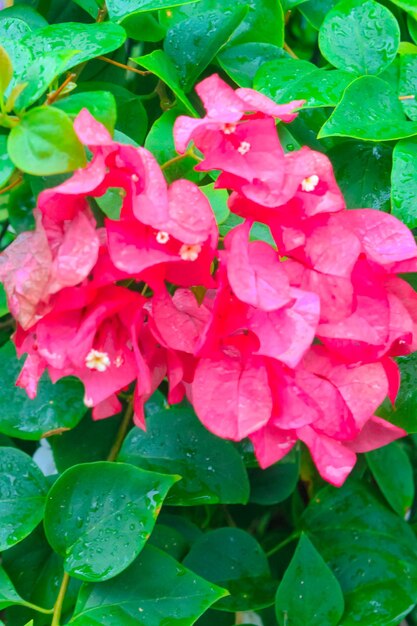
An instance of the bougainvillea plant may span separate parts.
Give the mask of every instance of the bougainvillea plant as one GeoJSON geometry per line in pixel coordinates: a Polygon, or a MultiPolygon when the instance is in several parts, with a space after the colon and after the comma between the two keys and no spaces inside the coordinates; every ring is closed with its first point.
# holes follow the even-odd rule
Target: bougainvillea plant
{"type": "Polygon", "coordinates": [[[417,464],[417,247],[413,231],[417,226],[417,9],[411,0],[111,0],[44,0],[0,2],[0,554],[0,626],[236,626],[412,626],[417,624],[417,510],[414,491],[417,464]]]}

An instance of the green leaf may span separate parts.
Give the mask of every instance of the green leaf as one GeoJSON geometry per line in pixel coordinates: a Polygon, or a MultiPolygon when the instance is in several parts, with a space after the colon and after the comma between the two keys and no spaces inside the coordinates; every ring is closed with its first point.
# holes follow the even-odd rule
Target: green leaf
{"type": "Polygon", "coordinates": [[[239,611],[254,610],[272,605],[276,587],[276,583],[272,580],[267,559],[261,547],[253,537],[243,530],[236,528],[220,528],[207,533],[194,543],[190,551],[183,561],[185,565],[206,579],[230,591],[230,597],[224,598],[215,604],[215,608],[232,612],[239,611]]]}
{"type": "Polygon", "coordinates": [[[85,584],[81,589],[73,618],[69,624],[76,626],[118,626],[122,624],[126,626],[171,626],[190,626],[217,600],[225,595],[224,590],[207,582],[187,569],[171,557],[154,547],[148,545],[132,565],[124,572],[111,581],[98,584],[85,584]]]}
{"type": "Polygon", "coordinates": [[[361,74],[378,74],[388,67],[396,56],[400,40],[400,30],[396,19],[388,9],[373,0],[344,0],[327,14],[320,29],[319,38],[319,46],[324,57],[337,68],[361,74]]]}
{"type": "Polygon", "coordinates": [[[30,26],[24,21],[15,17],[2,17],[0,20],[0,40],[2,41],[2,45],[5,40],[18,41],[26,35],[31,32],[30,26]]]}
{"type": "Polygon", "coordinates": [[[163,39],[167,30],[160,25],[155,15],[151,13],[135,13],[123,19],[121,24],[126,31],[128,37],[141,42],[146,41],[157,42],[163,39]]]}
{"type": "Polygon", "coordinates": [[[193,3],[199,0],[107,0],[107,5],[110,17],[115,20],[120,20],[129,15],[141,12],[151,11],[193,3]]]}
{"type": "Polygon", "coordinates": [[[196,80],[213,59],[219,50],[230,37],[244,17],[246,10],[239,8],[226,16],[222,11],[208,11],[180,22],[168,30],[164,43],[164,49],[173,62],[178,74],[181,85],[185,92],[190,92],[196,80]]]}
{"type": "Polygon", "coordinates": [[[326,16],[334,6],[338,4],[338,0],[308,0],[300,6],[299,10],[316,30],[319,30],[326,16]]]}
{"type": "Polygon", "coordinates": [[[19,595],[14,587],[12,582],[2,567],[0,565],[0,611],[10,606],[15,605],[24,604],[24,601],[19,595]]]}
{"type": "Polygon", "coordinates": [[[64,72],[69,60],[76,54],[72,51],[67,52],[63,51],[53,56],[49,54],[45,56],[40,55],[36,60],[36,63],[32,63],[27,66],[19,76],[19,83],[24,83],[26,86],[16,99],[14,106],[14,110],[19,112],[36,102],[58,76],[64,72]]]}
{"type": "Polygon", "coordinates": [[[217,224],[221,224],[226,221],[230,214],[230,211],[228,207],[228,201],[229,195],[226,189],[215,189],[214,184],[215,183],[211,183],[200,187],[201,191],[205,194],[209,201],[215,215],[217,224]]]}
{"type": "Polygon", "coordinates": [[[182,480],[172,487],[167,497],[167,504],[184,506],[191,506],[201,504],[232,503],[247,503],[249,496],[249,485],[246,471],[240,456],[231,443],[216,437],[207,431],[199,421],[190,405],[184,404],[167,408],[163,402],[163,394],[156,394],[156,398],[157,406],[151,411],[148,404],[146,432],[138,428],[132,429],[127,436],[119,456],[118,460],[136,465],[144,469],[167,473],[174,472],[182,476],[182,480]]]}
{"type": "MultiPolygon", "coordinates": [[[[399,367],[401,376],[401,386],[395,402],[394,408],[389,400],[385,400],[383,404],[377,409],[377,415],[406,430],[410,433],[417,433],[417,388],[415,382],[417,374],[417,352],[407,356],[396,358],[399,367]]],[[[403,278],[407,279],[411,276],[417,275],[404,275],[403,278]]],[[[413,284],[415,289],[417,284],[413,284]]]]}
{"type": "Polygon", "coordinates": [[[341,489],[328,487],[319,492],[310,503],[303,516],[303,526],[312,536],[314,544],[337,577],[345,597],[345,613],[340,626],[356,626],[360,624],[371,624],[375,626],[396,626],[414,605],[417,594],[417,540],[410,527],[395,514],[386,508],[371,492],[369,488],[349,480],[341,489]]]}
{"type": "Polygon", "coordinates": [[[0,187],[4,186],[8,181],[14,171],[15,168],[8,155],[7,148],[7,135],[0,135],[0,187]]]}
{"type": "Polygon", "coordinates": [[[0,15],[0,21],[11,18],[17,18],[25,22],[32,31],[48,25],[48,23],[42,15],[32,7],[27,4],[16,4],[13,6],[3,9],[0,15]]]}
{"type": "Polygon", "coordinates": [[[294,456],[293,460],[287,458],[283,461],[279,462],[264,470],[260,469],[253,469],[249,470],[249,475],[251,488],[250,501],[259,505],[267,506],[279,503],[287,499],[293,492],[298,483],[299,475],[299,458],[294,456]]]}
{"type": "MultiPolygon", "coordinates": [[[[179,155],[175,149],[173,130],[174,124],[179,115],[184,114],[182,108],[175,107],[166,111],[155,121],[146,138],[145,147],[152,152],[160,165],[179,155]]],[[[186,177],[190,180],[197,182],[205,175],[193,170],[197,162],[193,157],[187,157],[173,163],[164,172],[169,183],[177,179],[186,177]]]]}
{"type": "Polygon", "coordinates": [[[417,122],[407,121],[397,95],[392,89],[390,85],[380,78],[372,76],[367,76],[356,79],[348,86],[340,103],[320,131],[319,138],[334,136],[343,136],[372,141],[383,141],[401,139],[417,134],[417,122]]]}
{"type": "Polygon", "coordinates": [[[99,3],[95,0],[72,0],[96,20],[98,15],[99,9],[99,3]]]}
{"type": "Polygon", "coordinates": [[[284,16],[281,3],[274,0],[201,0],[197,3],[181,7],[169,11],[160,12],[160,22],[169,28],[182,20],[204,14],[210,11],[221,11],[227,20],[240,7],[248,10],[243,20],[226,44],[232,45],[255,42],[269,43],[282,48],[284,40],[284,16]]]}
{"type": "Polygon", "coordinates": [[[6,293],[2,284],[0,282],[0,317],[6,315],[9,311],[7,303],[7,300],[6,293]]]}
{"type": "Polygon", "coordinates": [[[227,46],[219,52],[216,59],[222,68],[235,83],[242,87],[247,87],[252,88],[254,78],[258,70],[264,63],[278,59],[285,58],[289,58],[286,52],[281,48],[269,43],[257,42],[249,42],[230,46],[227,46]]]}
{"type": "MultiPolygon", "coordinates": [[[[400,75],[399,86],[400,94],[405,96],[412,95],[417,96],[417,54],[405,54],[401,56],[400,67],[400,75]]],[[[412,121],[417,121],[417,103],[415,98],[404,100],[401,103],[406,114],[412,121]]]]}
{"type": "Polygon", "coordinates": [[[417,20],[417,8],[415,2],[412,0],[392,0],[390,1],[401,9],[405,11],[411,16],[417,20]]]}
{"type": "Polygon", "coordinates": [[[84,149],[76,135],[71,121],[67,114],[57,108],[43,106],[32,109],[22,116],[20,123],[11,130],[8,140],[8,150],[10,158],[17,167],[27,173],[40,176],[62,173],[74,170],[85,165],[86,161],[84,149]]]}
{"type": "Polygon", "coordinates": [[[174,64],[170,57],[162,50],[154,50],[151,54],[131,59],[135,62],[153,73],[165,83],[172,90],[179,102],[183,104],[187,110],[192,115],[197,116],[197,112],[185,94],[180,84],[180,80],[174,64]]]}
{"type": "Polygon", "coordinates": [[[45,513],[45,530],[48,541],[56,552],[64,557],[64,568],[70,575],[85,581],[102,581],[114,577],[128,567],[143,548],[152,530],[163,501],[170,487],[178,480],[177,476],[147,472],[131,465],[97,462],[77,465],[67,470],[54,484],[48,495],[45,513]]]}
{"type": "Polygon", "coordinates": [[[0,550],[5,550],[25,538],[39,523],[43,517],[44,507],[47,491],[47,482],[41,471],[28,455],[14,447],[2,447],[0,451],[0,550]]]}
{"type": "Polygon", "coordinates": [[[390,208],[391,180],[390,174],[392,165],[392,148],[386,145],[352,141],[346,141],[330,149],[327,153],[333,165],[336,179],[343,193],[348,208],[367,207],[389,212],[390,208]]]}
{"type": "Polygon", "coordinates": [[[111,93],[107,91],[92,91],[85,93],[76,93],[56,102],[54,106],[67,113],[70,117],[75,118],[83,108],[87,108],[92,115],[100,122],[105,125],[110,132],[113,132],[115,125],[117,116],[115,99],[111,93]]]}
{"type": "Polygon", "coordinates": [[[51,444],[54,460],[58,471],[62,472],[74,465],[88,462],[105,460],[110,452],[119,428],[121,419],[120,415],[97,421],[93,420],[89,412],[77,426],[69,431],[49,438],[49,443],[51,444]]]}
{"type": "Polygon", "coordinates": [[[66,70],[100,55],[104,55],[117,49],[123,44],[126,38],[126,34],[123,28],[116,24],[109,22],[90,24],[70,23],[55,24],[47,26],[30,33],[23,37],[22,42],[32,53],[34,58],[43,55],[52,54],[72,50],[79,51],[65,65],[66,70]]]}
{"type": "Polygon", "coordinates": [[[306,535],[302,534],[292,559],[278,588],[276,599],[276,610],[279,626],[323,626],[337,626],[344,610],[344,599],[339,583],[319,553],[306,535]]]}
{"type": "Polygon", "coordinates": [[[294,99],[302,99],[307,100],[302,107],[307,108],[329,106],[335,106],[341,99],[345,88],[351,83],[353,78],[352,74],[339,70],[327,70],[319,69],[314,65],[305,61],[289,59],[279,59],[265,63],[261,66],[254,79],[254,88],[271,98],[278,103],[285,103],[294,99]]]}
{"type": "Polygon", "coordinates": [[[417,43],[417,18],[415,19],[410,16],[409,16],[407,21],[407,25],[411,36],[414,42],[417,43]]]}
{"type": "Polygon", "coordinates": [[[52,384],[45,374],[40,381],[37,396],[33,400],[29,398],[24,390],[14,386],[23,364],[16,359],[14,345],[9,341],[0,350],[0,371],[2,383],[0,387],[0,432],[7,435],[23,439],[36,440],[50,431],[61,428],[72,428],[79,422],[87,410],[83,402],[83,386],[78,380],[67,378],[52,384]]]}
{"type": "Polygon", "coordinates": [[[78,88],[83,92],[75,95],[80,95],[80,102],[84,97],[88,103],[88,92],[103,91],[110,92],[116,101],[117,112],[115,128],[134,140],[139,144],[143,144],[147,132],[148,122],[147,114],[139,96],[124,88],[119,85],[105,82],[92,82],[78,84],[78,88]]]}
{"type": "Polygon", "coordinates": [[[2,98],[8,86],[12,79],[13,75],[13,68],[11,60],[5,49],[0,45],[0,99],[2,98]]]}
{"type": "Polygon", "coordinates": [[[183,559],[189,548],[189,544],[183,535],[178,531],[170,526],[158,523],[155,527],[149,540],[149,543],[162,550],[179,561],[183,559]]]}
{"type": "Polygon", "coordinates": [[[414,229],[417,225],[417,198],[414,190],[417,179],[417,142],[413,139],[404,139],[396,144],[393,154],[392,183],[392,213],[409,227],[414,229]]]}
{"type": "Polygon", "coordinates": [[[409,511],[413,503],[415,490],[413,472],[413,467],[407,454],[399,443],[394,442],[389,445],[369,452],[366,455],[367,462],[378,485],[381,491],[390,505],[398,514],[404,518],[409,511]],[[395,468],[395,472],[386,470],[389,468],[395,468]]]}

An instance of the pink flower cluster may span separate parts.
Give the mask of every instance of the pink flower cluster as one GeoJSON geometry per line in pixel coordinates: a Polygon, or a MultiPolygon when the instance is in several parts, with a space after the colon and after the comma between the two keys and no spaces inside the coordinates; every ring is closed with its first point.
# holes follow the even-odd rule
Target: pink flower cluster
{"type": "Polygon", "coordinates": [[[174,130],[177,151],[183,154],[192,141],[203,157],[197,171],[221,170],[215,186],[230,190],[229,209],[245,219],[220,242],[215,218],[207,198],[195,184],[181,179],[168,186],[155,158],[145,149],[115,143],[105,128],[84,109],[74,123],[79,139],[93,154],[90,163],[61,185],[41,193],[36,211],[36,230],[19,235],[0,257],[0,276],[6,288],[10,309],[19,324],[14,338],[19,355],[28,353],[17,384],[34,398],[40,376],[46,369],[53,381],[72,374],[84,382],[86,403],[98,420],[122,409],[117,394],[135,383],[134,402],[136,424],[144,427],[143,404],[166,377],[169,384],[169,402],[177,403],[187,394],[203,424],[218,436],[238,441],[249,436],[262,468],[281,460],[300,439],[307,445],[322,477],[340,486],[355,464],[356,452],[372,450],[407,433],[373,414],[387,395],[394,402],[399,386],[399,372],[393,357],[409,353],[417,348],[417,294],[397,274],[417,270],[417,248],[411,232],[393,216],[370,209],[347,210],[328,158],[307,148],[284,155],[276,130],[276,120],[291,121],[300,102],[278,105],[252,89],[232,89],[214,74],[196,87],[208,113],[201,119],[178,117],[174,130]],[[119,219],[104,219],[94,200],[110,190],[119,194],[122,206],[119,219]],[[268,225],[276,245],[250,239],[254,221],[268,225]]]}

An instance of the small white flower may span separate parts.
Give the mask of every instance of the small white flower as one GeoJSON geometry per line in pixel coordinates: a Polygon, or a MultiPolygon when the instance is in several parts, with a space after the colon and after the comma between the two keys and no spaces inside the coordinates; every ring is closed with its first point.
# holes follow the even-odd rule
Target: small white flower
{"type": "Polygon", "coordinates": [[[109,356],[106,352],[102,352],[94,349],[92,349],[88,354],[85,360],[86,367],[92,370],[96,370],[100,372],[105,372],[111,364],[109,356]]]}
{"type": "Polygon", "coordinates": [[[242,141],[240,145],[237,150],[241,155],[245,155],[250,149],[251,148],[251,144],[250,143],[246,141],[242,141]]]}
{"type": "Polygon", "coordinates": [[[180,250],[180,256],[182,260],[187,261],[195,261],[198,257],[201,251],[201,244],[183,244],[180,250]]]}
{"type": "Polygon", "coordinates": [[[163,231],[159,231],[156,236],[156,239],[159,244],[166,244],[169,240],[169,235],[167,232],[163,231]]]}
{"type": "Polygon", "coordinates": [[[84,397],[84,402],[85,406],[89,408],[93,407],[93,403],[94,404],[92,399],[87,397],[84,397]]]}
{"type": "Polygon", "coordinates": [[[302,190],[307,192],[314,191],[314,190],[317,186],[319,182],[319,177],[316,175],[311,175],[303,180],[301,183],[302,190]]]}
{"type": "Polygon", "coordinates": [[[229,135],[234,133],[236,129],[236,124],[234,123],[225,123],[223,126],[223,130],[224,134],[229,135]]]}
{"type": "Polygon", "coordinates": [[[139,177],[135,174],[132,174],[131,178],[133,182],[137,182],[139,181],[139,177]]]}

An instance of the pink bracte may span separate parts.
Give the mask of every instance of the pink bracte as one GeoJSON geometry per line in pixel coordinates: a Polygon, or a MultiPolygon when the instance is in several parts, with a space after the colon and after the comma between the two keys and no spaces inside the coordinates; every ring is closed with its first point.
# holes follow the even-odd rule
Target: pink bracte
{"type": "Polygon", "coordinates": [[[173,131],[179,154],[193,144],[201,156],[197,171],[220,170],[215,186],[230,190],[229,208],[243,220],[220,241],[212,208],[203,192],[192,182],[180,179],[168,186],[159,165],[148,150],[114,142],[106,129],[84,109],[75,120],[75,131],[93,156],[88,165],[59,186],[41,193],[36,210],[36,230],[19,235],[0,257],[0,273],[17,326],[14,338],[18,354],[28,354],[17,383],[34,398],[40,376],[46,369],[53,381],[72,374],[85,384],[85,403],[99,420],[120,411],[119,391],[134,388],[135,422],[145,428],[143,405],[164,379],[168,379],[170,403],[180,402],[186,394],[203,424],[215,435],[237,441],[249,437],[262,468],[277,462],[300,440],[307,446],[323,479],[340,486],[355,465],[356,453],[371,450],[407,434],[374,414],[387,395],[394,404],[400,381],[398,368],[392,357],[408,354],[417,348],[417,294],[398,274],[417,270],[417,249],[411,232],[393,216],[366,208],[347,211],[327,156],[305,148],[285,155],[275,130],[276,120],[287,122],[294,119],[300,100],[280,106],[250,88],[234,90],[214,74],[196,87],[208,114],[201,119],[178,117],[173,131]],[[98,227],[90,199],[102,197],[110,188],[119,190],[122,203],[119,219],[101,219],[98,227]],[[250,231],[255,221],[268,225],[276,245],[252,239],[250,231]]]}

